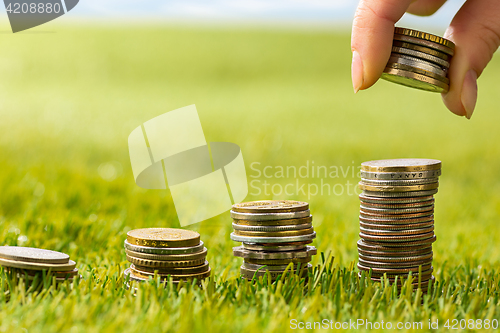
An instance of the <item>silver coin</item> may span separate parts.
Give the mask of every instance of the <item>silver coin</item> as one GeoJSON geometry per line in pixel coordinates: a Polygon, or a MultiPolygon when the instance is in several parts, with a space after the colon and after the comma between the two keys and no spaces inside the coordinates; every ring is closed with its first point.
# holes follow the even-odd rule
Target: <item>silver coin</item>
{"type": "Polygon", "coordinates": [[[441,174],[441,169],[437,169],[439,170],[435,170],[412,172],[376,172],[360,171],[361,178],[369,179],[392,180],[408,180],[428,178],[438,178],[441,174]]]}
{"type": "MultiPolygon", "coordinates": [[[[275,271],[282,271],[286,269],[287,269],[288,265],[267,265],[251,264],[246,262],[245,261],[241,267],[250,270],[261,270],[266,271],[264,270],[275,271]]],[[[291,265],[294,270],[296,270],[299,266],[302,267],[306,267],[306,263],[301,263],[300,265],[298,264],[293,264],[291,265]]]]}
{"type": "Polygon", "coordinates": [[[401,53],[399,54],[404,54],[417,58],[423,59],[431,62],[446,68],[449,68],[450,64],[449,62],[441,58],[422,52],[405,48],[403,47],[393,46],[392,48],[392,52],[401,53]]]}
{"type": "Polygon", "coordinates": [[[368,196],[361,194],[360,193],[359,198],[362,202],[364,202],[378,204],[407,204],[418,203],[427,201],[432,200],[434,200],[432,196],[426,196],[402,198],[384,198],[378,197],[368,196]]]}
{"type": "Polygon", "coordinates": [[[242,243],[243,248],[248,250],[255,251],[277,252],[296,251],[303,250],[307,248],[308,247],[304,244],[292,245],[282,245],[272,246],[255,244],[247,243],[242,243]]]}
{"type": "Polygon", "coordinates": [[[232,225],[234,230],[249,231],[253,231],[274,232],[285,231],[294,230],[298,230],[312,228],[312,223],[302,224],[296,225],[274,226],[254,226],[242,225],[233,223],[232,225]]]}
{"type": "MultiPolygon", "coordinates": [[[[259,270],[253,269],[249,269],[243,266],[240,267],[241,276],[246,279],[249,280],[253,279],[254,277],[258,277],[266,275],[270,276],[271,279],[274,280],[283,274],[285,270],[271,270],[267,267],[259,270]]],[[[307,271],[313,267],[310,263],[306,265],[301,265],[300,271],[293,270],[293,273],[302,274],[301,276],[307,276],[307,271]]]]}
{"type": "Polygon", "coordinates": [[[438,191],[438,189],[434,189],[432,190],[415,191],[405,192],[385,192],[371,191],[367,191],[363,190],[362,195],[370,197],[379,197],[386,198],[384,197],[393,198],[401,198],[412,197],[427,196],[436,194],[438,191]]]}
{"type": "Polygon", "coordinates": [[[367,229],[388,230],[399,230],[420,229],[425,228],[430,226],[433,225],[434,221],[425,222],[421,223],[397,224],[382,224],[366,223],[362,221],[360,221],[360,226],[367,229]]]}
{"type": "Polygon", "coordinates": [[[362,227],[360,225],[360,231],[365,234],[369,235],[382,236],[396,236],[394,237],[403,236],[410,236],[414,235],[425,234],[433,231],[434,230],[434,226],[432,225],[427,227],[418,229],[393,230],[387,230],[373,229],[362,227]]]}
{"type": "Polygon", "coordinates": [[[367,260],[365,261],[387,262],[401,263],[406,262],[411,262],[427,260],[432,260],[433,256],[433,252],[431,251],[430,253],[422,254],[424,255],[412,256],[407,256],[391,257],[383,256],[385,257],[375,256],[367,256],[360,253],[358,254],[360,259],[367,260]]]}
{"type": "Polygon", "coordinates": [[[404,65],[413,67],[434,73],[435,74],[443,77],[447,77],[447,72],[437,65],[426,61],[409,56],[401,55],[396,55],[392,53],[389,59],[388,63],[399,63],[404,65]]]}
{"type": "Polygon", "coordinates": [[[247,259],[252,259],[275,260],[289,259],[302,258],[306,258],[316,254],[317,252],[316,248],[312,246],[307,246],[305,250],[300,251],[286,252],[259,252],[247,250],[243,246],[233,247],[233,255],[247,259]]]}
{"type": "Polygon", "coordinates": [[[425,260],[414,262],[406,262],[396,263],[390,262],[392,263],[383,262],[367,261],[359,258],[358,263],[365,267],[381,269],[394,270],[413,268],[420,266],[427,268],[432,265],[432,260],[425,260]]]}
{"type": "Polygon", "coordinates": [[[200,252],[204,250],[204,244],[201,240],[198,245],[192,247],[174,248],[159,248],[140,246],[131,244],[125,239],[124,244],[125,249],[136,252],[147,253],[145,254],[167,255],[186,254],[190,254],[200,252]]]}
{"type": "Polygon", "coordinates": [[[433,215],[433,210],[427,211],[426,212],[414,213],[396,215],[384,214],[368,213],[361,210],[360,211],[360,218],[368,218],[378,220],[397,220],[402,221],[412,219],[424,218],[433,215]]]}
{"type": "Polygon", "coordinates": [[[385,180],[373,179],[361,178],[361,181],[366,184],[372,185],[387,186],[401,186],[418,185],[434,183],[438,182],[439,178],[426,178],[407,180],[385,180]]]}
{"type": "Polygon", "coordinates": [[[431,211],[434,209],[434,205],[424,206],[420,207],[406,208],[378,208],[367,206],[360,204],[360,207],[362,211],[370,213],[378,213],[382,215],[399,214],[405,214],[431,211]]]}
{"type": "MultiPolygon", "coordinates": [[[[130,268],[127,268],[124,272],[124,277],[126,280],[129,276],[129,280],[132,281],[140,282],[149,281],[150,279],[154,279],[152,275],[151,278],[147,278],[139,277],[134,275],[130,268]]],[[[179,281],[173,281],[171,282],[175,285],[179,284],[179,281]]],[[[169,279],[165,280],[165,279],[161,282],[167,282],[168,280],[169,279]]]]}
{"type": "Polygon", "coordinates": [[[17,261],[29,262],[34,263],[57,264],[67,264],[69,261],[69,255],[59,252],[48,250],[36,248],[27,247],[7,246],[0,246],[0,258],[17,261]]]}
{"type": "Polygon", "coordinates": [[[435,238],[434,232],[430,232],[426,234],[408,235],[403,235],[399,236],[389,235],[384,236],[380,235],[372,235],[361,232],[358,235],[366,241],[370,242],[387,244],[386,246],[389,246],[389,244],[398,243],[401,243],[397,245],[405,245],[408,243],[424,241],[429,241],[435,238]]]}
{"type": "Polygon", "coordinates": [[[409,224],[429,222],[434,220],[434,216],[433,215],[429,215],[429,216],[420,217],[416,218],[400,219],[399,220],[395,219],[390,219],[383,217],[384,218],[372,217],[368,218],[361,216],[359,216],[359,220],[366,223],[381,224],[405,225],[409,224]]]}
{"type": "Polygon", "coordinates": [[[234,212],[232,209],[230,212],[231,218],[236,220],[259,221],[281,220],[288,219],[302,218],[310,216],[310,210],[306,210],[294,212],[272,213],[246,213],[234,212]]]}
{"type": "Polygon", "coordinates": [[[386,203],[382,201],[379,201],[375,203],[371,202],[368,202],[364,200],[360,199],[360,205],[362,205],[366,207],[375,208],[401,209],[406,209],[430,206],[434,205],[435,202],[434,199],[419,202],[409,203],[386,203]]]}
{"type": "Polygon", "coordinates": [[[316,237],[316,232],[306,235],[297,236],[281,237],[259,237],[241,236],[231,233],[230,238],[234,241],[248,243],[256,244],[261,243],[286,243],[299,242],[311,240],[316,237]]]}

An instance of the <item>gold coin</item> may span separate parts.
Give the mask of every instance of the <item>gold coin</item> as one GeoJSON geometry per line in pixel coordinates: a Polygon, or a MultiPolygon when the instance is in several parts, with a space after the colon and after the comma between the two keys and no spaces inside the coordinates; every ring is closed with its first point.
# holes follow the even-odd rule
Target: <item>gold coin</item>
{"type": "Polygon", "coordinates": [[[268,212],[270,213],[291,212],[300,211],[309,209],[309,204],[305,202],[289,200],[264,200],[260,201],[256,201],[240,203],[234,204],[231,209],[236,212],[247,213],[264,213],[268,212]]]}
{"type": "Polygon", "coordinates": [[[389,173],[396,172],[413,172],[433,170],[437,170],[441,169],[441,161],[433,159],[408,158],[396,159],[374,160],[361,163],[361,170],[364,171],[381,173],[385,172],[389,173]]]}
{"type": "Polygon", "coordinates": [[[435,79],[431,77],[408,71],[386,67],[383,72],[381,78],[388,81],[402,85],[422,90],[433,92],[442,93],[446,93],[449,89],[449,85],[445,83],[440,80],[435,79]]]}
{"type": "Polygon", "coordinates": [[[303,218],[299,218],[280,220],[257,221],[245,220],[241,220],[235,219],[234,218],[233,223],[241,225],[260,226],[273,226],[294,225],[307,224],[312,222],[312,215],[303,218]]]}
{"type": "MultiPolygon", "coordinates": [[[[16,273],[21,276],[27,275],[30,277],[41,276],[43,275],[42,271],[38,270],[33,270],[14,268],[10,268],[6,267],[5,270],[8,272],[16,273]]],[[[74,270],[64,272],[64,271],[60,272],[52,271],[50,273],[51,276],[55,276],[57,278],[62,278],[60,279],[68,278],[72,278],[78,275],[78,269],[75,268],[74,270]]]]}
{"type": "Polygon", "coordinates": [[[442,45],[453,50],[455,49],[455,44],[451,41],[442,37],[428,33],[406,28],[396,27],[394,32],[397,34],[403,35],[425,40],[442,45]]]}
{"type": "Polygon", "coordinates": [[[402,192],[421,191],[430,190],[438,188],[439,182],[432,183],[428,184],[417,185],[399,186],[377,185],[369,185],[359,181],[359,189],[363,190],[375,192],[402,192]]]}
{"type": "Polygon", "coordinates": [[[40,271],[43,270],[48,270],[50,269],[54,271],[63,272],[70,271],[74,270],[76,266],[76,262],[69,260],[67,264],[48,264],[40,263],[26,262],[14,260],[10,260],[2,258],[0,258],[0,265],[6,267],[40,271]]]}
{"type": "Polygon", "coordinates": [[[395,33],[393,38],[396,40],[407,42],[427,47],[441,51],[452,56],[454,55],[454,50],[450,48],[443,45],[439,44],[426,40],[413,37],[399,34],[395,33]]]}
{"type": "Polygon", "coordinates": [[[165,228],[147,228],[143,229],[130,230],[127,234],[127,239],[128,243],[135,245],[160,248],[170,248],[189,247],[198,245],[200,242],[200,234],[194,231],[181,229],[165,228]]]}
{"type": "Polygon", "coordinates": [[[171,275],[173,276],[191,274],[200,274],[204,273],[209,269],[209,265],[208,261],[205,261],[204,264],[196,266],[191,267],[173,268],[157,268],[141,266],[136,265],[132,264],[130,267],[133,272],[137,272],[148,275],[153,275],[156,273],[163,276],[166,275],[171,275]]]}
{"type": "Polygon", "coordinates": [[[262,237],[286,237],[295,236],[308,235],[313,233],[314,232],[314,228],[310,228],[308,229],[304,229],[288,231],[270,232],[254,231],[250,231],[234,230],[234,234],[239,236],[262,237]]]}

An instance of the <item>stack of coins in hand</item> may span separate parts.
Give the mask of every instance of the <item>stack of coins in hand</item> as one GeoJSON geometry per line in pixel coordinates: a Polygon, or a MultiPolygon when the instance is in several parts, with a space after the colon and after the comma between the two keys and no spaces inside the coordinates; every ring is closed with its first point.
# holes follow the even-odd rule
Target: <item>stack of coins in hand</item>
{"type": "Polygon", "coordinates": [[[162,282],[167,282],[170,276],[174,284],[182,280],[191,280],[196,279],[198,282],[209,276],[211,271],[208,261],[206,261],[207,250],[200,238],[200,234],[193,231],[180,229],[162,228],[135,229],[127,233],[127,238],[124,244],[127,260],[132,264],[124,273],[125,277],[130,276],[130,281],[144,281],[154,277],[156,273],[162,282]]]}
{"type": "Polygon", "coordinates": [[[382,75],[383,79],[410,87],[433,92],[447,92],[449,89],[448,71],[455,47],[454,43],[441,37],[427,33],[414,30],[396,27],[394,37],[391,56],[382,75]]]}
{"type": "MultiPolygon", "coordinates": [[[[359,186],[362,191],[360,195],[360,239],[357,244],[359,256],[358,268],[363,271],[372,270],[371,279],[379,282],[384,274],[393,282],[397,276],[407,278],[410,271],[415,278],[413,284],[415,289],[419,287],[426,291],[433,272],[432,261],[433,257],[432,244],[436,239],[434,232],[434,200],[433,195],[438,191],[438,178],[441,173],[441,162],[437,160],[425,159],[396,159],[372,161],[362,163],[361,174],[362,179],[359,186]]],[[[402,279],[398,278],[400,284],[402,279]]]]}
{"type": "Polygon", "coordinates": [[[76,263],[70,259],[69,255],[59,252],[49,250],[27,247],[5,246],[0,246],[0,265],[4,267],[7,273],[11,273],[22,279],[26,278],[31,282],[38,278],[40,282],[43,277],[44,272],[58,283],[66,281],[72,282],[74,277],[78,275],[78,269],[76,269],[76,263]]]}
{"type": "Polygon", "coordinates": [[[307,276],[307,272],[311,266],[310,262],[317,249],[312,246],[308,246],[316,236],[312,226],[312,217],[310,213],[308,203],[296,201],[283,200],[277,201],[271,200],[269,201],[258,201],[236,204],[232,206],[231,214],[234,231],[231,235],[232,240],[243,243],[243,245],[233,248],[233,255],[244,258],[244,262],[240,269],[242,277],[249,280],[255,277],[262,276],[268,271],[272,280],[276,280],[286,270],[290,263],[293,263],[293,272],[307,276]]]}

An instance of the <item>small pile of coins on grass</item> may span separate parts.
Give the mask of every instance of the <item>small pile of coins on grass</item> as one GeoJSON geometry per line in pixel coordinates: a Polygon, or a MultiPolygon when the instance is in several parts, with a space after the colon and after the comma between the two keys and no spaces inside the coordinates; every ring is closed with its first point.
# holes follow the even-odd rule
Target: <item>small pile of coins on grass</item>
{"type": "Polygon", "coordinates": [[[391,56],[381,77],[386,80],[396,83],[415,88],[428,91],[441,93],[449,91],[449,86],[448,71],[451,59],[454,54],[455,44],[447,39],[431,34],[410,29],[396,27],[394,36],[391,56]]]}
{"type": "Polygon", "coordinates": [[[244,258],[244,262],[240,269],[241,277],[251,281],[254,277],[263,276],[267,271],[273,282],[286,271],[290,263],[293,263],[293,272],[307,277],[307,271],[312,267],[310,263],[312,256],[316,254],[316,247],[308,246],[316,236],[312,224],[312,217],[310,213],[308,203],[296,201],[282,200],[278,201],[271,200],[267,201],[256,201],[236,204],[232,206],[231,214],[234,231],[231,235],[231,239],[238,242],[242,242],[243,246],[233,247],[233,255],[244,258]]]}
{"type": "Polygon", "coordinates": [[[61,283],[66,281],[73,282],[73,280],[78,274],[78,269],[76,269],[76,262],[72,261],[68,255],[64,253],[48,250],[36,248],[11,246],[0,246],[0,265],[4,267],[5,271],[20,279],[27,279],[29,283],[37,280],[41,282],[44,276],[49,277],[57,283],[61,283]]]}
{"type": "Polygon", "coordinates": [[[130,277],[131,281],[141,282],[158,276],[162,282],[167,282],[170,277],[175,285],[181,280],[190,281],[195,279],[199,282],[209,276],[211,271],[208,261],[206,260],[207,250],[200,238],[200,234],[196,232],[188,230],[167,228],[147,228],[128,231],[124,245],[127,259],[132,265],[124,272],[125,278],[130,277]]]}
{"type": "Polygon", "coordinates": [[[401,277],[407,278],[410,271],[415,278],[413,283],[414,289],[421,287],[422,291],[426,292],[430,281],[434,280],[432,262],[433,257],[432,244],[436,239],[434,232],[434,200],[433,196],[438,190],[438,178],[441,173],[441,162],[437,160],[423,159],[396,159],[372,161],[362,163],[361,174],[362,179],[359,186],[362,191],[360,195],[360,239],[357,244],[359,257],[358,268],[362,271],[371,271],[371,279],[380,282],[385,273],[390,282],[394,282],[397,276],[400,285],[401,277]]]}

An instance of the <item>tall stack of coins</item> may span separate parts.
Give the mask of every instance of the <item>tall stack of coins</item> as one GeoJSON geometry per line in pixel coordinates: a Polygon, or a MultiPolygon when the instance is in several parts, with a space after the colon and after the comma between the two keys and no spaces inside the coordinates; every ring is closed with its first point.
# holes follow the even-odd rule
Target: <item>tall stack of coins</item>
{"type": "Polygon", "coordinates": [[[231,214],[234,231],[231,235],[231,239],[238,242],[242,242],[242,246],[233,248],[233,255],[244,258],[244,262],[240,269],[242,278],[250,280],[256,276],[262,276],[268,271],[272,280],[276,280],[287,268],[289,264],[293,263],[293,271],[307,277],[307,271],[311,266],[310,261],[317,251],[315,247],[306,245],[311,243],[316,235],[312,226],[312,217],[310,213],[308,203],[304,202],[284,200],[277,201],[272,200],[268,201],[256,201],[236,204],[232,206],[231,214]]]}
{"type": "Polygon", "coordinates": [[[436,239],[434,232],[434,200],[433,195],[438,191],[438,178],[441,173],[441,164],[440,160],[422,159],[396,159],[371,161],[362,163],[360,189],[364,191],[360,195],[360,239],[357,244],[359,256],[358,268],[362,271],[372,270],[371,278],[375,281],[380,281],[383,275],[387,274],[388,279],[393,282],[397,276],[406,278],[410,271],[415,278],[414,288],[420,287],[426,291],[433,272],[432,261],[433,257],[432,244],[436,239]]]}
{"type": "Polygon", "coordinates": [[[448,71],[451,59],[454,54],[455,44],[447,39],[431,34],[410,29],[396,27],[394,37],[391,56],[382,75],[383,79],[396,83],[423,90],[434,92],[447,92],[449,89],[448,71]]]}
{"type": "Polygon", "coordinates": [[[4,267],[7,272],[15,274],[19,278],[26,278],[27,276],[28,281],[32,281],[36,278],[41,279],[44,273],[50,275],[58,283],[66,281],[72,282],[74,277],[78,275],[78,269],[76,269],[76,263],[70,259],[69,255],[59,252],[42,249],[26,247],[6,246],[0,246],[0,265],[4,267]]]}
{"type": "Polygon", "coordinates": [[[130,280],[135,281],[145,281],[153,277],[157,274],[162,282],[168,281],[170,276],[175,284],[182,280],[191,280],[195,279],[199,281],[209,276],[211,271],[208,261],[206,260],[207,250],[200,238],[200,234],[193,231],[180,229],[162,228],[135,229],[127,233],[127,238],[124,244],[127,260],[132,264],[124,273],[125,277],[130,276],[130,280]]]}

